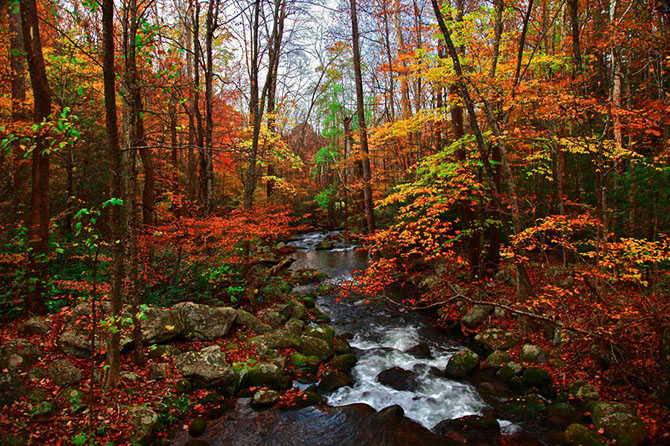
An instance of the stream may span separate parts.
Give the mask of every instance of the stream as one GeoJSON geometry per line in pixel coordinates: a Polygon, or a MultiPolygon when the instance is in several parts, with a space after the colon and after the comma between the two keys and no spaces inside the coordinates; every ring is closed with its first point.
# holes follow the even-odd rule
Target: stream
{"type": "MultiPolygon", "coordinates": [[[[329,315],[337,334],[347,336],[358,360],[351,372],[354,387],[344,387],[323,396],[329,406],[316,406],[294,411],[267,410],[257,411],[249,407],[249,398],[240,398],[236,407],[219,420],[213,421],[203,439],[212,445],[264,446],[269,445],[321,445],[326,446],[373,445],[449,445],[463,444],[430,431],[441,421],[465,416],[495,413],[490,404],[498,398],[467,382],[455,381],[444,377],[443,371],[450,357],[464,347],[434,327],[429,313],[406,310],[385,300],[374,300],[367,303],[362,299],[349,298],[336,300],[335,296],[319,296],[316,302],[318,308],[329,315]],[[378,381],[378,374],[397,366],[405,371],[406,382],[393,388],[378,381]]],[[[327,281],[335,284],[352,279],[353,271],[365,269],[368,262],[367,254],[342,241],[335,241],[332,249],[316,250],[319,243],[337,232],[313,232],[297,237],[287,244],[297,247],[291,270],[307,268],[323,271],[331,277],[327,281]]],[[[499,418],[502,434],[519,434],[523,430],[518,426],[499,418]]],[[[507,444],[551,444],[525,432],[521,439],[507,444]]],[[[316,288],[318,284],[295,287],[295,291],[304,292],[316,288]]]]}

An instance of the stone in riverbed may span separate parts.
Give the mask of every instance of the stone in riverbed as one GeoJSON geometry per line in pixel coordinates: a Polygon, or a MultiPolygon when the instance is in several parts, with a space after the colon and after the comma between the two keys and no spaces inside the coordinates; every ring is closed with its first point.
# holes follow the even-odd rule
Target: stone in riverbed
{"type": "Polygon", "coordinates": [[[505,351],[496,350],[490,354],[486,359],[484,364],[485,368],[495,370],[499,370],[505,365],[510,362],[510,357],[505,351]]]}
{"type": "Polygon", "coordinates": [[[290,333],[295,336],[299,337],[302,333],[305,324],[303,320],[293,318],[288,320],[284,326],[284,330],[290,333]]]}
{"type": "Polygon", "coordinates": [[[321,380],[318,386],[319,392],[323,393],[327,393],[335,390],[339,388],[349,386],[353,386],[353,383],[349,375],[341,372],[327,371],[322,375],[321,380]]]}
{"type": "Polygon", "coordinates": [[[280,395],[278,391],[262,389],[255,392],[252,398],[251,403],[252,407],[265,407],[270,406],[276,404],[280,399],[280,395]]]}
{"type": "Polygon", "coordinates": [[[334,330],[331,326],[321,325],[320,326],[308,327],[305,333],[306,336],[310,336],[322,339],[327,342],[329,347],[332,349],[333,345],[334,334],[334,330]]]}
{"type": "Polygon", "coordinates": [[[445,369],[445,374],[448,378],[457,379],[463,379],[476,369],[479,363],[479,358],[477,354],[468,349],[464,349],[455,353],[449,360],[445,369]]]}
{"type": "Polygon", "coordinates": [[[189,340],[213,340],[223,338],[227,333],[238,315],[235,309],[227,307],[212,307],[191,302],[183,302],[174,306],[174,309],[178,311],[179,318],[183,325],[183,335],[189,340]]]}
{"type": "Polygon", "coordinates": [[[300,339],[303,345],[299,348],[299,352],[307,356],[314,356],[318,357],[320,362],[324,362],[333,355],[333,351],[326,341],[320,338],[309,336],[303,335],[300,339]]]}
{"type": "Polygon", "coordinates": [[[547,404],[542,398],[536,395],[529,394],[521,397],[511,398],[500,407],[499,412],[500,416],[515,422],[533,420],[538,420],[544,417],[547,411],[547,404]]]}
{"type": "Polygon", "coordinates": [[[302,346],[302,342],[300,338],[285,330],[279,330],[251,338],[250,343],[262,346],[267,349],[286,348],[293,348],[298,349],[302,346]]]}
{"type": "Polygon", "coordinates": [[[430,347],[427,343],[423,342],[414,346],[405,352],[406,353],[410,354],[419,359],[432,359],[432,355],[430,347]]]}
{"type": "Polygon", "coordinates": [[[279,312],[283,315],[288,319],[292,319],[293,318],[303,320],[307,319],[307,311],[305,306],[300,302],[298,300],[292,299],[289,303],[284,306],[279,312]]]}
{"type": "Polygon", "coordinates": [[[352,349],[348,341],[340,337],[336,338],[334,338],[333,343],[333,347],[334,353],[339,355],[351,353],[352,349]]]}
{"type": "Polygon", "coordinates": [[[337,356],[329,361],[326,365],[327,369],[334,370],[344,372],[349,372],[355,365],[357,361],[355,356],[351,354],[346,354],[337,356]]]}
{"type": "Polygon", "coordinates": [[[416,388],[416,374],[412,371],[403,369],[397,366],[382,372],[377,375],[377,381],[386,386],[401,391],[408,391],[416,388]]]}
{"type": "Polygon", "coordinates": [[[265,387],[273,389],[282,389],[286,388],[290,381],[283,373],[283,370],[278,367],[274,364],[263,362],[252,364],[239,364],[237,366],[242,368],[246,373],[245,383],[246,387],[265,387]]]}
{"type": "Polygon", "coordinates": [[[444,420],[432,429],[436,433],[453,440],[458,444],[465,444],[469,446],[492,446],[499,445],[501,441],[500,425],[496,418],[491,416],[481,416],[471,415],[449,420],[444,420]]]}
{"type": "Polygon", "coordinates": [[[500,368],[497,373],[497,376],[504,380],[509,382],[513,378],[518,376],[523,371],[523,367],[521,364],[514,362],[509,362],[500,368]]]}
{"type": "Polygon", "coordinates": [[[255,333],[260,335],[268,333],[273,330],[271,326],[263,322],[258,318],[252,314],[242,309],[238,309],[237,314],[236,323],[243,326],[248,328],[255,333]]]}

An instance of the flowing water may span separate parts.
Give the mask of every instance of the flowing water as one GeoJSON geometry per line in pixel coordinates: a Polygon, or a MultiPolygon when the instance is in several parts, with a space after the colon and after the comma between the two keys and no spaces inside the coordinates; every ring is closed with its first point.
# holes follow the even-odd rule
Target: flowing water
{"type": "MultiPolygon", "coordinates": [[[[463,347],[432,326],[429,314],[406,310],[385,300],[366,301],[354,298],[339,299],[329,296],[318,296],[317,307],[329,315],[337,334],[348,336],[359,362],[351,371],[354,387],[345,387],[323,397],[329,405],[285,412],[275,409],[257,411],[250,408],[246,398],[240,398],[235,409],[211,424],[203,439],[214,445],[264,446],[269,445],[314,445],[331,446],[370,445],[405,445],[418,446],[455,445],[454,441],[433,433],[430,429],[443,420],[492,412],[490,395],[483,397],[473,385],[448,379],[443,376],[443,370],[452,354],[463,347]],[[394,367],[402,368],[408,379],[405,385],[391,387],[378,381],[378,374],[394,367]],[[411,349],[421,344],[421,349],[411,349]]],[[[335,232],[316,232],[303,235],[288,243],[297,248],[291,270],[309,268],[326,272],[330,277],[329,281],[336,284],[352,279],[353,271],[365,269],[368,262],[367,254],[344,242],[336,241],[330,250],[317,250],[318,244],[335,232]]],[[[504,433],[514,433],[520,428],[504,420],[499,420],[504,433]]],[[[180,431],[172,444],[184,444],[188,436],[180,431]]],[[[318,285],[308,285],[295,288],[300,292],[312,290],[318,285]]],[[[538,444],[537,438],[532,439],[518,444],[538,444]]]]}

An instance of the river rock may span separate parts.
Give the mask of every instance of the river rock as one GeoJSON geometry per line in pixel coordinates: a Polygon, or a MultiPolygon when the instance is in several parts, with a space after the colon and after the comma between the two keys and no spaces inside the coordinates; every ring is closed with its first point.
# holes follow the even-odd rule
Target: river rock
{"type": "Polygon", "coordinates": [[[351,346],[348,341],[342,338],[343,337],[337,337],[339,338],[334,338],[333,343],[333,349],[335,354],[347,354],[352,352],[352,350],[351,346]]]}
{"type": "Polygon", "coordinates": [[[531,344],[524,344],[521,351],[520,355],[520,359],[522,363],[526,363],[543,364],[547,362],[548,358],[548,352],[544,349],[535,345],[531,344]]]}
{"type": "Polygon", "coordinates": [[[416,383],[417,375],[412,371],[403,369],[397,366],[382,372],[377,375],[377,381],[386,386],[401,391],[407,391],[415,389],[417,382],[416,383]]]}
{"type": "Polygon", "coordinates": [[[265,407],[273,405],[280,401],[280,393],[274,390],[261,389],[255,392],[252,398],[251,403],[252,407],[265,407]]]}
{"type": "Polygon", "coordinates": [[[183,325],[183,335],[189,340],[196,340],[203,341],[219,339],[226,335],[238,315],[235,309],[227,307],[211,307],[207,305],[198,304],[191,302],[183,302],[174,306],[174,309],[178,311],[180,319],[183,325]]]}
{"type": "Polygon", "coordinates": [[[346,373],[331,371],[324,372],[318,385],[319,392],[326,393],[331,392],[341,387],[354,386],[350,376],[346,373]]]}
{"type": "Polygon", "coordinates": [[[180,314],[177,310],[171,309],[150,307],[144,310],[145,318],[142,322],[142,330],[143,342],[146,344],[153,344],[165,342],[178,336],[183,332],[184,328],[183,324],[180,318],[180,314]]]}
{"type": "Polygon", "coordinates": [[[320,326],[310,327],[306,330],[305,335],[325,340],[328,344],[328,345],[332,350],[333,344],[334,334],[334,330],[332,327],[324,325],[318,325],[320,326]]]}
{"type": "Polygon", "coordinates": [[[496,328],[489,328],[477,334],[474,339],[476,348],[477,347],[488,355],[495,350],[507,350],[513,347],[519,343],[518,338],[511,332],[496,328]]]}
{"type": "Polygon", "coordinates": [[[303,341],[296,336],[285,330],[278,330],[263,335],[257,336],[251,339],[249,343],[261,346],[267,349],[286,348],[290,348],[299,349],[302,345],[303,341]]]}
{"type": "Polygon", "coordinates": [[[506,352],[499,350],[495,350],[489,355],[487,357],[484,363],[485,368],[497,371],[501,369],[505,365],[510,362],[510,356],[506,352]]]}
{"type": "Polygon", "coordinates": [[[320,338],[309,336],[303,335],[300,339],[302,342],[302,346],[298,348],[301,353],[307,356],[314,356],[318,357],[320,362],[324,362],[333,355],[333,351],[326,341],[320,338]]]}
{"type": "Polygon", "coordinates": [[[327,369],[334,370],[344,372],[349,372],[355,365],[357,361],[355,356],[351,354],[346,354],[337,356],[329,361],[326,365],[327,369]]]}
{"type": "Polygon", "coordinates": [[[471,328],[475,328],[488,318],[488,317],[493,311],[493,307],[488,305],[484,305],[476,304],[462,317],[461,321],[466,327],[471,328]]]}
{"type": "Polygon", "coordinates": [[[175,360],[175,366],[181,371],[183,375],[191,380],[196,385],[207,388],[218,386],[224,386],[232,384],[236,378],[235,374],[232,368],[226,361],[226,357],[218,345],[214,345],[198,351],[190,351],[178,356],[175,360]]]}
{"type": "Polygon", "coordinates": [[[296,319],[305,320],[307,317],[307,311],[305,306],[297,300],[293,299],[280,310],[280,313],[288,319],[294,318],[296,319]]]}
{"type": "Polygon", "coordinates": [[[326,404],[321,396],[316,392],[312,390],[308,389],[299,394],[296,398],[293,398],[288,401],[285,406],[282,406],[282,410],[297,410],[316,405],[326,404]]]}
{"type": "Polygon", "coordinates": [[[24,322],[19,326],[19,332],[27,336],[40,335],[42,336],[47,334],[50,330],[50,325],[41,317],[36,316],[30,318],[24,322]]]}
{"type": "Polygon", "coordinates": [[[305,324],[303,320],[293,318],[288,320],[284,326],[284,330],[290,333],[295,336],[301,336],[305,324]]]}
{"type": "Polygon", "coordinates": [[[470,446],[491,446],[500,445],[501,439],[500,425],[496,418],[491,416],[481,416],[471,415],[449,420],[445,420],[441,422],[432,429],[435,432],[450,439],[454,440],[456,444],[464,444],[470,446]]]}
{"type": "Polygon", "coordinates": [[[0,372],[0,407],[11,405],[21,397],[27,395],[27,389],[22,379],[13,371],[8,371],[6,372],[0,372]]]}
{"type": "Polygon", "coordinates": [[[131,442],[135,443],[146,444],[150,443],[158,432],[159,422],[158,415],[152,410],[143,406],[132,407],[128,412],[132,425],[132,433],[131,442]]]}
{"type": "Polygon", "coordinates": [[[404,352],[410,354],[419,359],[431,359],[432,355],[430,347],[425,341],[414,346],[406,351],[404,352]]]}
{"type": "Polygon", "coordinates": [[[602,444],[597,433],[580,424],[570,424],[564,434],[564,439],[567,444],[574,446],[601,446],[602,444]]]}
{"type": "Polygon", "coordinates": [[[457,379],[464,379],[477,368],[479,361],[479,356],[468,348],[455,353],[449,360],[445,369],[445,374],[448,378],[457,379]]]}
{"type": "Polygon", "coordinates": [[[300,353],[296,352],[291,355],[289,361],[289,365],[295,369],[297,373],[310,373],[315,371],[318,369],[320,362],[319,358],[315,356],[306,356],[300,353]]]}
{"type": "Polygon", "coordinates": [[[17,370],[26,370],[38,360],[42,354],[39,348],[27,340],[23,339],[17,339],[0,346],[0,369],[17,370]]]}
{"type": "Polygon", "coordinates": [[[333,249],[333,242],[330,240],[323,240],[317,245],[315,249],[318,250],[328,250],[333,249]]]}
{"type": "Polygon", "coordinates": [[[81,370],[69,361],[65,359],[56,359],[49,364],[47,368],[47,374],[54,383],[59,386],[67,386],[77,384],[82,378],[81,370]]]}
{"type": "Polygon", "coordinates": [[[236,323],[245,327],[248,328],[255,333],[260,335],[268,333],[274,330],[270,325],[263,322],[259,318],[248,312],[238,308],[237,313],[236,323]]]}

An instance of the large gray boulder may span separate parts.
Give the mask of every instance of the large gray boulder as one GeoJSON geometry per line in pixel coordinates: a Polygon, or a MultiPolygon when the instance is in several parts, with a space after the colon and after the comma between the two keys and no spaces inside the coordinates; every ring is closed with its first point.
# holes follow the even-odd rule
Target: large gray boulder
{"type": "Polygon", "coordinates": [[[225,355],[217,344],[198,351],[189,351],[177,357],[175,361],[175,365],[185,377],[189,378],[195,385],[202,387],[208,387],[225,386],[235,382],[236,376],[231,366],[227,363],[225,355]]]}
{"type": "Polygon", "coordinates": [[[174,306],[174,309],[178,311],[180,320],[184,327],[183,334],[187,339],[205,341],[219,339],[226,335],[238,315],[235,309],[227,307],[212,307],[191,302],[183,302],[174,306]]]}
{"type": "Polygon", "coordinates": [[[23,339],[17,339],[0,346],[0,370],[7,369],[11,371],[16,370],[25,370],[35,363],[40,357],[42,353],[36,346],[27,340],[23,339]]]}
{"type": "Polygon", "coordinates": [[[152,344],[164,342],[179,336],[183,332],[184,328],[179,312],[173,309],[159,308],[150,307],[144,311],[146,317],[142,322],[142,330],[143,342],[147,344],[152,344]]]}
{"type": "Polygon", "coordinates": [[[298,349],[302,346],[302,342],[300,338],[285,330],[278,330],[266,334],[254,337],[249,341],[253,345],[260,346],[266,349],[287,348],[293,348],[298,349]]]}
{"type": "Polygon", "coordinates": [[[56,359],[49,364],[47,368],[47,374],[54,383],[62,387],[77,384],[82,378],[81,370],[69,361],[65,359],[56,359]]]}
{"type": "Polygon", "coordinates": [[[131,440],[132,444],[149,444],[158,432],[159,426],[159,419],[157,414],[152,410],[143,406],[132,407],[128,412],[128,414],[132,424],[132,435],[131,440]]]}
{"type": "Polygon", "coordinates": [[[242,309],[238,309],[237,314],[236,323],[245,327],[248,328],[255,333],[260,335],[268,333],[274,329],[271,326],[265,323],[258,318],[252,314],[242,309]]]}
{"type": "Polygon", "coordinates": [[[464,325],[469,328],[475,328],[485,321],[493,311],[493,307],[489,305],[483,305],[477,304],[472,307],[462,318],[461,320],[464,325]]]}
{"type": "Polygon", "coordinates": [[[42,336],[47,334],[50,329],[50,325],[41,317],[36,316],[30,318],[24,322],[19,326],[19,332],[27,336],[40,335],[42,336]]]}
{"type": "MultiPolygon", "coordinates": [[[[91,327],[92,323],[91,314],[91,305],[87,302],[78,305],[72,309],[68,320],[65,324],[57,343],[63,352],[71,356],[86,358],[91,355],[91,327]]],[[[107,340],[109,336],[109,330],[99,326],[96,330],[95,345],[95,353],[99,354],[107,348],[107,340]]],[[[98,321],[102,321],[110,315],[110,306],[109,302],[99,302],[96,306],[96,312],[98,315],[98,321]]],[[[121,333],[121,345],[122,349],[126,345],[132,341],[127,330],[123,329],[121,333]]],[[[124,311],[121,317],[126,318],[132,317],[127,311],[124,311]]]]}

